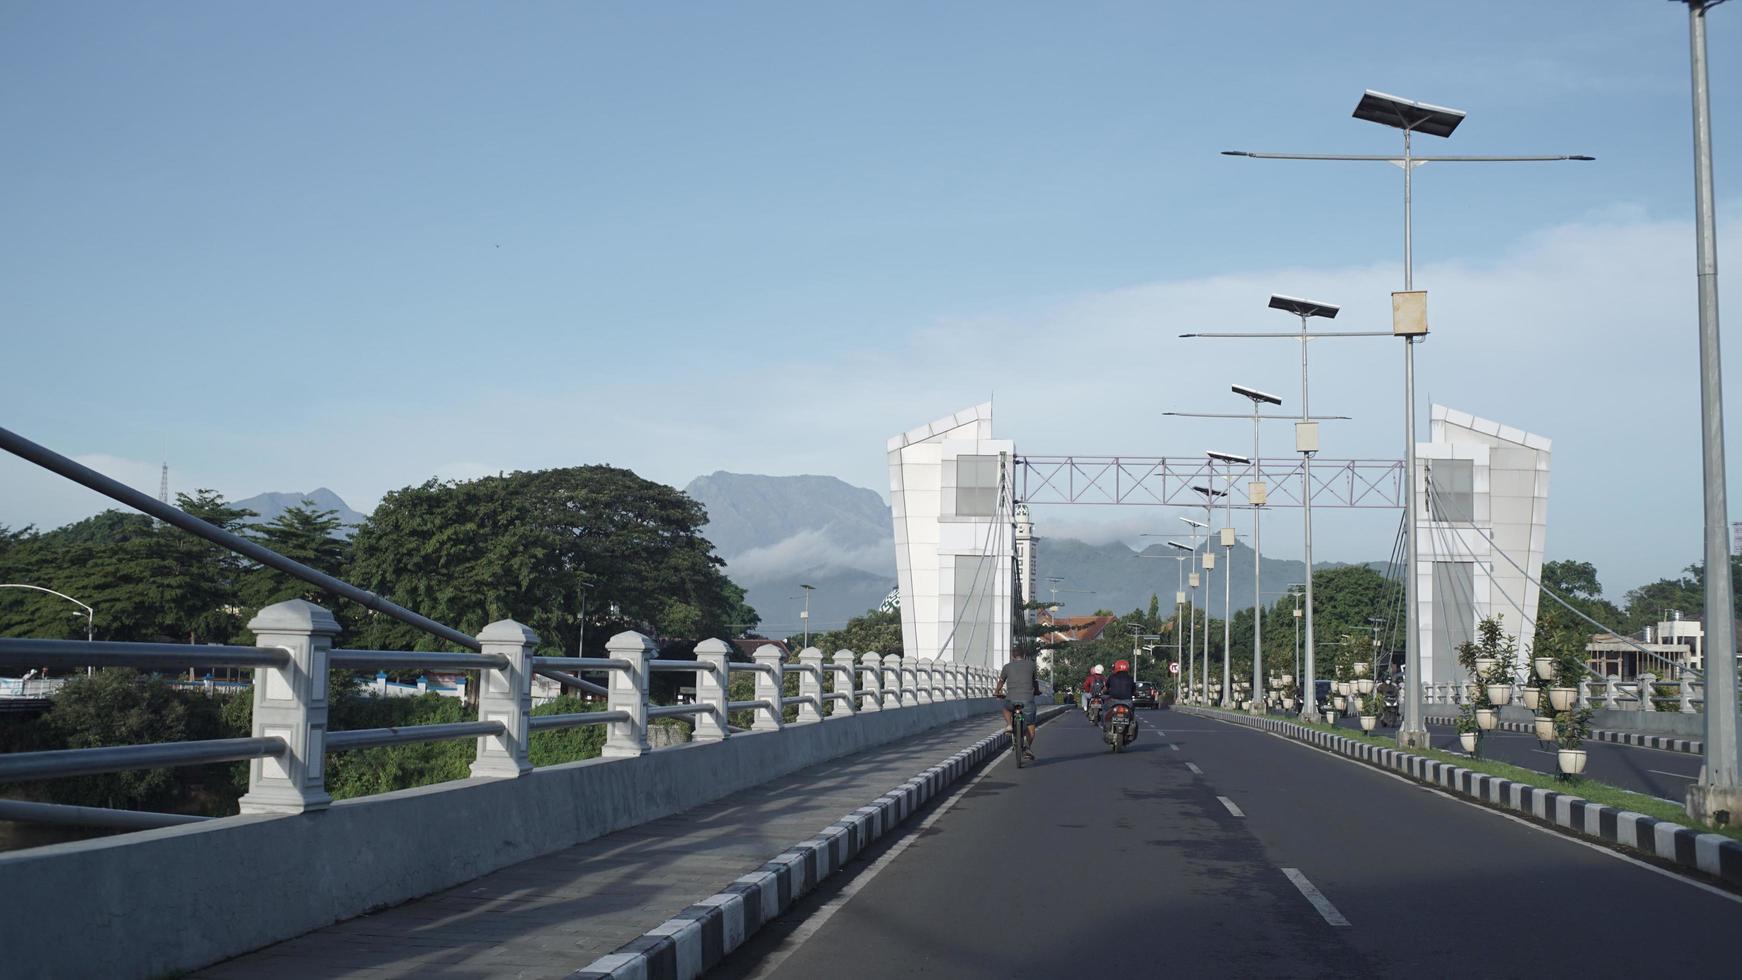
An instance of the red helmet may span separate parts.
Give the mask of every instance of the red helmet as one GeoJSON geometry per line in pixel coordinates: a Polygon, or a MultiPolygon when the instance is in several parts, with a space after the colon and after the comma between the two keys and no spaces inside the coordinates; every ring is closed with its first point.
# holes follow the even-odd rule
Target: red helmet
{"type": "Polygon", "coordinates": [[[1125,671],[1126,672],[1130,672],[1130,663],[1126,660],[1117,660],[1114,666],[1115,672],[1125,671]]]}

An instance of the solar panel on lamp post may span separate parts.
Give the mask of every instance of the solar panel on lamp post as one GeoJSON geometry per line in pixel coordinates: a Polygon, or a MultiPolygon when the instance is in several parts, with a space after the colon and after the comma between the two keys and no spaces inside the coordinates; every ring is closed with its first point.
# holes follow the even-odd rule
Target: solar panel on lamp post
{"type": "MultiPolygon", "coordinates": [[[[1264,404],[1279,406],[1283,403],[1279,397],[1243,385],[1233,385],[1231,391],[1250,400],[1252,407],[1253,441],[1253,478],[1249,484],[1249,500],[1253,513],[1254,586],[1253,690],[1262,692],[1263,688],[1262,663],[1261,536],[1261,513],[1266,501],[1266,489],[1258,462],[1260,458],[1260,406],[1264,404]]],[[[1255,707],[1253,713],[1262,713],[1262,707],[1255,707]]],[[[1255,706],[1262,702],[1254,699],[1255,706]]]]}
{"type": "Polygon", "coordinates": [[[1736,824],[1742,816],[1742,726],[1739,722],[1735,633],[1730,562],[1725,535],[1727,515],[1714,198],[1705,14],[1721,0],[1685,0],[1689,6],[1690,56],[1693,119],[1696,222],[1696,253],[1703,473],[1705,649],[1716,653],[1706,658],[1704,763],[1699,780],[1689,787],[1685,806],[1691,818],[1703,824],[1736,824]]]}
{"type": "Polygon", "coordinates": [[[1444,138],[1451,135],[1467,116],[1463,111],[1365,90],[1353,113],[1355,118],[1399,129],[1403,135],[1402,155],[1305,154],[1223,151],[1223,155],[1256,159],[1383,162],[1401,166],[1403,174],[1404,291],[1393,295],[1394,318],[1393,333],[1405,339],[1406,542],[1406,682],[1404,723],[1398,737],[1404,747],[1427,747],[1428,739],[1423,717],[1420,640],[1418,626],[1416,569],[1417,557],[1417,513],[1415,460],[1413,351],[1417,338],[1426,334],[1425,296],[1414,292],[1412,214],[1413,169],[1428,162],[1460,163],[1590,161],[1595,157],[1579,154],[1547,155],[1414,155],[1411,136],[1416,133],[1444,138]],[[1399,329],[1399,297],[1407,308],[1404,323],[1410,329],[1399,329]]]}

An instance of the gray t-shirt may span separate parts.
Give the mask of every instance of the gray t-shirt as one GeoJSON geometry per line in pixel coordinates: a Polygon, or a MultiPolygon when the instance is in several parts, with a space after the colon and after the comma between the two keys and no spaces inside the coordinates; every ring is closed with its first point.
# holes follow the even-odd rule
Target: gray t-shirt
{"type": "Polygon", "coordinates": [[[1034,700],[1037,696],[1036,669],[1035,661],[1030,658],[1009,660],[1000,670],[1000,679],[1004,688],[1006,699],[1025,702],[1034,700]]]}

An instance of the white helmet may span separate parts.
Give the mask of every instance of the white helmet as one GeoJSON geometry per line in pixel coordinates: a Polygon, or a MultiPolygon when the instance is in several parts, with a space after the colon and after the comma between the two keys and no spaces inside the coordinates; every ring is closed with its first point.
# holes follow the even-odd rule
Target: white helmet
{"type": "Polygon", "coordinates": [[[1095,664],[1091,672],[1096,675],[1100,675],[1105,673],[1105,669],[1103,665],[1099,664],[1095,664]]]}

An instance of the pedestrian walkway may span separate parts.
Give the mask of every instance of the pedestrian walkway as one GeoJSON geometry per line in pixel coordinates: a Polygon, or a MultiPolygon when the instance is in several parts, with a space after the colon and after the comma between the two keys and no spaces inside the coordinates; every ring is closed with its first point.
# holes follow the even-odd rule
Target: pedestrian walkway
{"type": "Polygon", "coordinates": [[[211,967],[194,976],[209,978],[335,977],[372,979],[393,977],[512,978],[561,977],[614,950],[860,806],[1002,726],[994,714],[958,722],[874,750],[813,767],[700,807],[497,871],[464,885],[386,910],[352,919],[211,967]]]}

